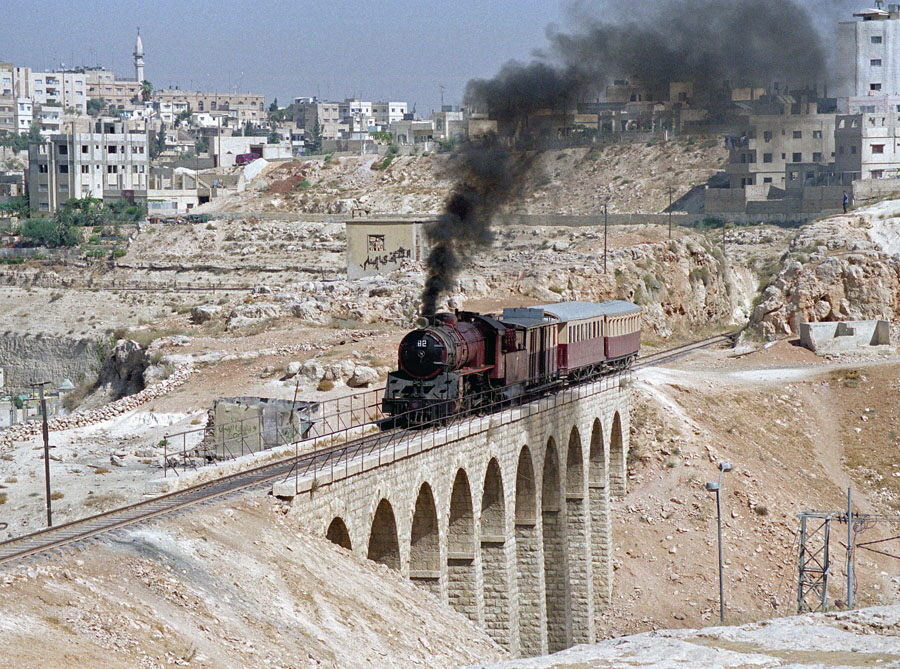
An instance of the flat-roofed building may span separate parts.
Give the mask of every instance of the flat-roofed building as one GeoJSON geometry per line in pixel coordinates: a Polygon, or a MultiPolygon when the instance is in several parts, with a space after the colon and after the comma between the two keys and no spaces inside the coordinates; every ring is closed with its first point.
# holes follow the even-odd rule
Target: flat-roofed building
{"type": "Polygon", "coordinates": [[[143,123],[108,119],[68,122],[71,132],[51,135],[46,141],[30,144],[27,184],[31,205],[40,213],[53,213],[59,205],[71,198],[91,197],[103,200],[112,198],[141,199],[146,197],[149,154],[147,131],[143,123]]]}

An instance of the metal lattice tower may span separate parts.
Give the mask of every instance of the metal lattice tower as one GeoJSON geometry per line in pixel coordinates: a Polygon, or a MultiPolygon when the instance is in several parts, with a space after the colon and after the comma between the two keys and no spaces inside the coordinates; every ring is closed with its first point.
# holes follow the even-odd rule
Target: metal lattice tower
{"type": "Polygon", "coordinates": [[[805,511],[798,514],[801,522],[798,593],[797,600],[799,613],[819,611],[823,609],[827,601],[827,587],[831,569],[829,553],[830,524],[835,512],[805,511]]]}

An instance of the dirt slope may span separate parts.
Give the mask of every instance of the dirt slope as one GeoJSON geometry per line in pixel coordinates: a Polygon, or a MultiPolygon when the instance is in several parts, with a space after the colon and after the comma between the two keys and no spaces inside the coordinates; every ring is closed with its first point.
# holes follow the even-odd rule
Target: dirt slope
{"type": "Polygon", "coordinates": [[[22,667],[61,666],[143,668],[178,666],[211,667],[443,667],[502,658],[505,654],[465,619],[386,568],[358,558],[287,523],[278,503],[251,498],[210,505],[197,512],[122,532],[86,550],[3,573],[0,588],[4,612],[0,620],[0,665],[22,667]]]}

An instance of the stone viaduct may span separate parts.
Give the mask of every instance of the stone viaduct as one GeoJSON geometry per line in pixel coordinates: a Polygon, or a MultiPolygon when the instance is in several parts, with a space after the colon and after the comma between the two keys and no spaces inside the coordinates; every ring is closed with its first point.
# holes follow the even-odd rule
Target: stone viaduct
{"type": "Polygon", "coordinates": [[[594,619],[609,603],[612,585],[610,498],[625,494],[631,399],[628,375],[624,374],[581,385],[523,405],[411,435],[385,453],[385,448],[276,484],[274,494],[293,497],[292,512],[302,524],[355,553],[394,568],[485,629],[494,640],[518,657],[543,654],[594,641],[594,619]]]}

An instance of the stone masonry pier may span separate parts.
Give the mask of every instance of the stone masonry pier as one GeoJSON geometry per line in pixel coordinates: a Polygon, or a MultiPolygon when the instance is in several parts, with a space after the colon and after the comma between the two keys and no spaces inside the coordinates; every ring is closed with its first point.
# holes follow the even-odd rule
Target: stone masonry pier
{"type": "Polygon", "coordinates": [[[349,550],[397,570],[482,627],[496,641],[516,656],[544,654],[595,640],[594,620],[609,603],[612,585],[610,498],[625,494],[631,398],[627,373],[564,390],[554,395],[496,413],[409,435],[399,444],[284,481],[274,488],[275,495],[294,497],[291,512],[299,522],[349,550]]]}

